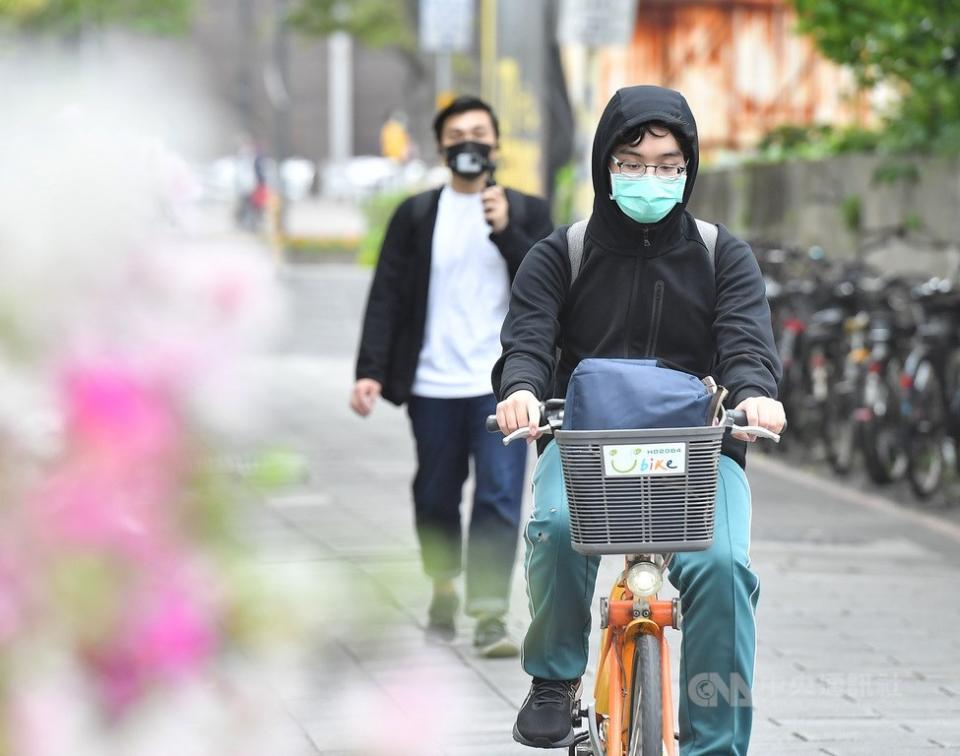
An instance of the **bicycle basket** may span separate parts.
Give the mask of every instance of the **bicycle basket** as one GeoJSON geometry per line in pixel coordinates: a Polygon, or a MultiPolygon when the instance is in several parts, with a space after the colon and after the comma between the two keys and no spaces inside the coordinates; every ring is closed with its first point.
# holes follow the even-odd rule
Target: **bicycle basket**
{"type": "Polygon", "coordinates": [[[724,430],[721,426],[666,429],[591,431],[559,431],[555,433],[569,505],[572,547],[581,554],[626,554],[694,551],[707,549],[713,541],[718,464],[724,430]]]}

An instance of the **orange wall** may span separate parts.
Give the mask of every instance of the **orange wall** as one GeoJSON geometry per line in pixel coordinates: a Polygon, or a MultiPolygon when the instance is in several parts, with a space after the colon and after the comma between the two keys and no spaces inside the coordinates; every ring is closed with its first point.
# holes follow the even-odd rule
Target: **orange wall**
{"type": "Polygon", "coordinates": [[[684,92],[697,118],[702,149],[708,158],[721,152],[752,147],[768,130],[785,123],[864,123],[870,119],[865,95],[856,95],[852,74],[819,56],[810,40],[795,33],[794,11],[778,0],[640,0],[633,44],[625,49],[607,49],[599,55],[599,90],[601,106],[617,88],[633,84],[660,84],[684,92]]]}

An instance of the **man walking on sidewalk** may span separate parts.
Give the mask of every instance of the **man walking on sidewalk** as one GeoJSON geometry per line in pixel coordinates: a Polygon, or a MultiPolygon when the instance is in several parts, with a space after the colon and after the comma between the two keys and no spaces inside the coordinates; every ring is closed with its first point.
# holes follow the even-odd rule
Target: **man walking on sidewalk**
{"type": "Polygon", "coordinates": [[[488,376],[500,354],[499,331],[508,306],[511,283],[528,248],[553,231],[548,206],[544,200],[493,184],[499,134],[497,118],[488,104],[473,97],[460,97],[438,113],[433,124],[438,146],[453,174],[449,185],[406,199],[390,220],[367,303],[350,407],[363,417],[369,414],[380,395],[397,405],[406,403],[417,448],[418,468],[413,486],[416,525],[425,573],[433,580],[433,596],[428,613],[427,636],[430,641],[452,642],[459,603],[454,581],[462,569],[461,496],[472,457],[475,474],[475,490],[466,553],[466,613],[477,619],[474,643],[483,656],[516,656],[518,647],[509,637],[504,620],[508,608],[510,583],[517,543],[527,449],[502,446],[498,436],[485,432],[484,421],[497,407],[488,376]]]}

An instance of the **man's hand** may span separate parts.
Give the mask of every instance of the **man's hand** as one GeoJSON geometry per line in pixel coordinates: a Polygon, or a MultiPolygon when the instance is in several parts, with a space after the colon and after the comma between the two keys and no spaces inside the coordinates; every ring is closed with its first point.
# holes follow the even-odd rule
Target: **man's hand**
{"type": "Polygon", "coordinates": [[[540,413],[540,402],[532,392],[525,390],[521,390],[512,394],[505,400],[498,404],[496,414],[498,423],[502,433],[507,435],[523,427],[530,428],[529,442],[538,438],[543,434],[539,431],[540,413]]]}
{"type": "Polygon", "coordinates": [[[509,206],[505,190],[501,185],[494,185],[483,190],[482,197],[484,216],[494,233],[499,233],[505,230],[509,221],[509,206]]]}
{"type": "MultiPolygon", "coordinates": [[[[770,398],[762,397],[752,397],[744,400],[737,405],[736,409],[746,412],[748,425],[759,426],[775,433],[781,433],[786,421],[783,405],[780,402],[770,398]]],[[[752,442],[756,441],[756,436],[737,432],[732,432],[733,437],[742,440],[752,442]]]]}
{"type": "Polygon", "coordinates": [[[378,381],[366,378],[361,378],[356,381],[352,393],[350,401],[350,407],[359,415],[365,417],[369,415],[381,394],[382,386],[378,381]]]}

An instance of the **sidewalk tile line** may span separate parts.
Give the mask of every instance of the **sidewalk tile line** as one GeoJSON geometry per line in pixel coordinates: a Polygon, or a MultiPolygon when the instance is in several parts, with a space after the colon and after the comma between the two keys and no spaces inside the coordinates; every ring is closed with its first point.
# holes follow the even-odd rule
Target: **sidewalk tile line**
{"type": "Polygon", "coordinates": [[[793,468],[782,462],[758,455],[752,455],[749,464],[762,470],[845,501],[849,503],[919,525],[930,531],[960,543],[960,525],[954,524],[932,515],[908,509],[885,497],[853,490],[842,484],[819,477],[811,473],[793,468]]]}
{"type": "MultiPolygon", "coordinates": [[[[412,608],[404,605],[400,599],[391,592],[390,588],[375,576],[365,569],[365,560],[346,556],[340,558],[374,586],[376,591],[402,615],[406,617],[414,626],[423,629],[424,625],[419,621],[412,608]]],[[[480,668],[473,659],[455,647],[449,648],[463,665],[472,670],[477,676],[495,696],[512,708],[516,707],[516,703],[511,700],[480,668]]],[[[285,523],[290,525],[290,519],[285,513],[274,510],[272,514],[285,523]]],[[[304,534],[307,539],[316,543],[329,551],[330,547],[309,534],[304,534]]]]}

